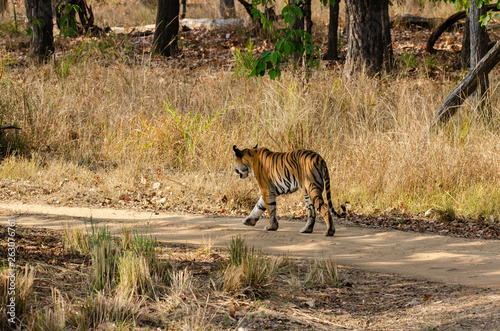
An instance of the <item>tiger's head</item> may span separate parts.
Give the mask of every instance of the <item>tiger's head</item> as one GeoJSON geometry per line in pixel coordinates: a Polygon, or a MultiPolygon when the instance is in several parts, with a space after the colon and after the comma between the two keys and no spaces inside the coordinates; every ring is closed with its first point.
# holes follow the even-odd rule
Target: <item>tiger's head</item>
{"type": "Polygon", "coordinates": [[[246,149],[242,150],[238,149],[234,144],[233,149],[235,153],[235,172],[240,175],[240,179],[244,179],[248,177],[249,172],[253,171],[251,166],[254,155],[254,149],[258,148],[258,145],[251,149],[246,149]]]}

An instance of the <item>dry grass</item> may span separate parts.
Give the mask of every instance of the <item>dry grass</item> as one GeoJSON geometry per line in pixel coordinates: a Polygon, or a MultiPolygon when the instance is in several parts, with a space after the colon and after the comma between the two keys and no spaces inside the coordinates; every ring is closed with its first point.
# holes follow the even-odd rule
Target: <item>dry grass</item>
{"type": "Polygon", "coordinates": [[[251,295],[255,297],[259,297],[266,293],[266,288],[270,286],[274,281],[283,263],[283,257],[267,257],[261,252],[255,251],[254,247],[249,248],[241,237],[233,237],[228,248],[229,252],[230,258],[227,264],[222,266],[221,275],[221,281],[223,290],[232,294],[244,294],[251,295]]]}
{"type": "MultiPolygon", "coordinates": [[[[500,144],[495,125],[484,126],[467,104],[453,123],[435,133],[429,133],[428,124],[434,112],[455,83],[445,76],[441,83],[423,75],[416,77],[394,76],[375,80],[362,76],[351,82],[334,73],[320,70],[314,73],[307,93],[302,93],[298,79],[287,74],[278,82],[234,77],[231,72],[206,70],[196,72],[139,66],[130,67],[122,63],[104,66],[90,58],[84,58],[73,65],[67,78],[61,80],[50,65],[13,71],[2,79],[0,117],[1,123],[18,123],[24,130],[17,139],[23,141],[20,155],[7,158],[0,166],[0,176],[5,179],[31,181],[53,192],[63,192],[63,202],[79,197],[89,201],[103,196],[119,202],[121,196],[155,193],[150,200],[155,207],[168,208],[179,204],[199,210],[219,208],[229,210],[249,209],[259,196],[253,181],[240,181],[232,176],[232,144],[247,148],[257,143],[277,151],[305,148],[319,152],[328,162],[332,180],[332,192],[337,202],[350,201],[356,212],[370,212],[392,208],[417,214],[432,207],[441,208],[452,204],[459,215],[486,216],[492,214],[498,218],[500,168],[498,159],[500,144]],[[160,189],[153,188],[154,183],[160,183],[160,189]],[[22,77],[34,77],[26,82],[22,77]]],[[[492,107],[497,121],[497,95],[493,93],[492,107]]],[[[298,212],[297,208],[284,207],[279,210],[286,213],[298,212]]],[[[299,197],[291,199],[290,206],[301,201],[299,197]]],[[[494,77],[492,84],[494,91],[498,83],[494,77]]]]}
{"type": "Polygon", "coordinates": [[[68,224],[65,226],[63,240],[65,250],[72,254],[84,254],[89,252],[89,243],[87,235],[81,227],[73,227],[68,224]]]}
{"type": "MultiPolygon", "coordinates": [[[[90,257],[88,252],[82,256],[65,255],[63,244],[63,233],[38,228],[23,228],[23,240],[19,241],[19,251],[28,253],[27,258],[34,266],[25,268],[31,273],[36,269],[36,275],[27,289],[27,308],[16,325],[28,330],[143,330],[156,328],[174,330],[234,330],[239,328],[252,330],[281,329],[330,330],[336,328],[382,330],[393,328],[409,330],[441,328],[462,329],[494,329],[498,326],[499,296],[498,291],[450,285],[385,274],[369,273],[341,266],[339,272],[346,286],[332,286],[324,277],[317,277],[316,286],[305,286],[303,282],[310,274],[324,267],[324,262],[331,266],[329,273],[337,267],[333,261],[309,261],[286,259],[286,268],[280,268],[278,275],[266,290],[266,295],[256,300],[239,292],[233,296],[217,291],[212,280],[220,274],[219,266],[230,264],[231,258],[228,252],[215,249],[216,258],[199,256],[197,247],[175,246],[165,247],[171,259],[182,268],[172,274],[171,290],[158,300],[133,293],[94,291],[90,282],[93,266],[87,265],[90,257]],[[46,243],[44,255],[31,246],[38,242],[46,243]],[[53,260],[50,266],[43,261],[53,260]]],[[[4,253],[7,246],[4,242],[0,247],[4,253]]],[[[19,276],[24,277],[24,270],[19,276]]]]}
{"type": "MultiPolygon", "coordinates": [[[[458,116],[447,126],[434,133],[429,133],[428,124],[433,114],[458,80],[457,74],[430,75],[423,67],[412,77],[404,73],[373,79],[361,75],[355,80],[345,79],[339,72],[322,69],[313,72],[307,91],[302,90],[300,80],[287,72],[280,81],[237,77],[229,70],[211,68],[198,70],[172,69],[166,61],[144,58],[144,65],[131,65],[122,49],[113,45],[127,42],[111,38],[101,40],[88,39],[84,44],[68,45],[62,61],[40,66],[6,66],[0,81],[0,124],[17,124],[23,128],[21,134],[8,133],[7,140],[17,154],[4,159],[0,166],[0,180],[16,183],[9,193],[15,199],[28,199],[34,191],[21,185],[25,182],[43,192],[39,200],[55,203],[127,204],[136,200],[150,208],[243,213],[250,209],[258,197],[258,188],[252,180],[241,182],[232,176],[232,144],[244,148],[258,144],[276,151],[305,148],[317,151],[328,161],[332,182],[332,194],[336,204],[349,200],[354,212],[371,213],[388,209],[419,215],[430,208],[444,209],[451,206],[459,216],[500,218],[500,165],[499,158],[497,73],[492,74],[492,91],[493,125],[482,125],[470,105],[465,105],[458,116]]],[[[295,215],[303,213],[302,196],[297,194],[280,203],[280,214],[295,215]]],[[[415,1],[404,1],[396,7],[397,11],[416,11],[445,5],[427,4],[423,7],[415,1]]],[[[111,25],[118,24],[119,18],[99,18],[111,25]]],[[[98,4],[99,12],[106,12],[104,4],[98,4]]],[[[140,4],[138,12],[149,6],[140,4]]],[[[122,7],[137,8],[128,3],[122,7]]]]}
{"type": "Polygon", "coordinates": [[[4,263],[0,268],[0,312],[2,316],[0,319],[0,326],[4,329],[9,329],[13,326],[7,319],[15,317],[16,322],[28,316],[28,302],[32,299],[33,285],[35,278],[35,268],[29,264],[26,264],[22,270],[18,267],[15,269],[10,269],[4,263]],[[15,298],[15,306],[13,307],[7,305],[12,305],[11,298],[15,298]]]}
{"type": "Polygon", "coordinates": [[[173,271],[171,275],[170,286],[170,297],[173,302],[180,302],[185,295],[190,294],[193,290],[193,276],[191,272],[187,269],[173,271]]]}
{"type": "Polygon", "coordinates": [[[433,17],[446,18],[451,15],[455,13],[455,8],[453,4],[441,2],[425,2],[418,0],[398,0],[393,2],[393,6],[390,6],[390,15],[401,14],[411,14],[424,17],[433,17]]]}
{"type": "Polygon", "coordinates": [[[151,271],[146,259],[142,256],[129,251],[120,256],[118,263],[118,269],[119,279],[116,290],[120,293],[139,296],[144,295],[154,298],[158,297],[156,293],[151,271]]]}
{"type": "Polygon", "coordinates": [[[91,293],[83,302],[82,301],[70,315],[68,319],[71,324],[76,325],[78,330],[88,330],[91,328],[96,328],[101,327],[105,329],[113,328],[118,329],[131,329],[135,323],[135,319],[140,315],[140,302],[138,302],[131,297],[121,296],[123,295],[110,296],[106,295],[101,292],[91,293]]]}
{"type": "Polygon", "coordinates": [[[61,331],[66,330],[66,324],[67,304],[59,290],[52,288],[52,296],[53,308],[45,307],[42,309],[36,308],[32,316],[30,323],[29,330],[38,331],[61,331]]]}
{"type": "Polygon", "coordinates": [[[306,275],[304,281],[304,286],[309,287],[337,287],[341,285],[342,281],[338,274],[338,270],[336,261],[331,259],[326,259],[322,260],[315,260],[312,265],[309,266],[309,270],[306,275]]]}

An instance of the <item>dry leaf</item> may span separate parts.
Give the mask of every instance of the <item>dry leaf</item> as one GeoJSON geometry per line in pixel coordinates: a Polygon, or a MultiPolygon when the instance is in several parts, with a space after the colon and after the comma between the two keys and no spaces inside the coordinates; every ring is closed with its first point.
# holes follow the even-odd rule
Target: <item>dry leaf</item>
{"type": "Polygon", "coordinates": [[[229,316],[234,319],[236,319],[236,311],[234,307],[231,307],[229,310],[229,316]]]}

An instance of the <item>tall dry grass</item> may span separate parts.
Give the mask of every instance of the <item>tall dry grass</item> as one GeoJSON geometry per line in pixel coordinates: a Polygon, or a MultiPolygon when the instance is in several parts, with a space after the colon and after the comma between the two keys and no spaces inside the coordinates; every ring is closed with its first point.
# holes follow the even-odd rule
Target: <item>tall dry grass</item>
{"type": "MultiPolygon", "coordinates": [[[[19,149],[19,155],[5,159],[0,166],[1,179],[34,181],[56,190],[79,191],[117,198],[125,192],[142,192],[156,182],[162,184],[165,205],[190,204],[196,209],[204,208],[224,197],[224,208],[250,208],[258,196],[258,190],[252,181],[241,182],[232,175],[232,144],[243,148],[258,144],[279,152],[299,148],[313,149],[325,157],[330,168],[333,195],[336,202],[350,201],[355,211],[366,212],[395,208],[417,214],[429,208],[453,205],[459,214],[476,216],[499,215],[499,142],[497,116],[492,125],[483,125],[469,105],[465,105],[458,116],[448,125],[433,134],[428,131],[429,120],[457,81],[446,76],[440,81],[422,74],[416,78],[398,74],[373,80],[362,75],[349,81],[336,72],[319,69],[313,73],[307,93],[302,92],[300,80],[286,73],[280,81],[240,78],[225,70],[177,70],[162,66],[130,66],[118,57],[108,63],[109,53],[102,53],[89,42],[85,51],[71,66],[66,77],[60,77],[53,65],[12,69],[0,81],[0,123],[18,123],[24,130],[13,141],[19,149]]],[[[498,116],[497,79],[494,73],[492,81],[492,108],[498,116]]],[[[303,198],[290,199],[292,206],[303,198]]],[[[294,212],[287,207],[283,205],[282,212],[294,212]]]]}

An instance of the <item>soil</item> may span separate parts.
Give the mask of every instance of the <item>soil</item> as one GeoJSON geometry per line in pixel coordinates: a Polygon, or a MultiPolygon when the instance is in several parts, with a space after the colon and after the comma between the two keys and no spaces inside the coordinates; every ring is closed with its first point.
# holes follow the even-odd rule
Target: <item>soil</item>
{"type": "MultiPolygon", "coordinates": [[[[212,297],[210,303],[213,322],[232,329],[247,330],[274,329],[278,330],[301,329],[327,330],[336,329],[428,329],[453,330],[498,329],[500,322],[500,241],[461,238],[432,234],[412,233],[387,229],[382,230],[349,225],[338,225],[335,237],[323,237],[324,225],[319,221],[313,234],[300,234],[301,223],[295,220],[280,220],[280,229],[276,232],[266,232],[262,229],[267,220],[261,220],[255,228],[244,226],[240,219],[225,217],[207,217],[109,209],[60,207],[15,203],[3,203],[0,207],[2,229],[7,223],[7,219],[15,219],[19,230],[17,234],[17,252],[20,265],[28,263],[38,266],[34,290],[40,298],[50,298],[50,288],[55,287],[76,297],[86,295],[75,290],[85,279],[84,275],[89,263],[88,258],[65,253],[61,241],[61,231],[66,225],[89,226],[89,219],[98,224],[105,224],[115,233],[121,233],[124,226],[152,233],[167,247],[180,266],[190,267],[202,288],[209,282],[211,270],[217,269],[217,262],[228,258],[225,248],[230,238],[237,235],[269,254],[288,255],[299,266],[306,261],[318,258],[331,257],[337,259],[344,286],[339,288],[284,290],[291,286],[281,278],[277,280],[270,295],[257,301],[245,298],[212,297]],[[209,242],[218,247],[208,260],[196,254],[197,246],[209,242]]],[[[5,240],[0,240],[0,251],[3,256],[6,249],[5,240]]]]}

